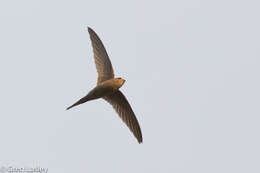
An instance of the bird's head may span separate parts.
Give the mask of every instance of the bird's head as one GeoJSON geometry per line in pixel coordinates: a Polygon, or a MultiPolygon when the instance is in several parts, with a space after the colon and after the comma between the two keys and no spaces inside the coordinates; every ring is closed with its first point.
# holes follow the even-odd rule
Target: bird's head
{"type": "Polygon", "coordinates": [[[116,78],[114,79],[119,88],[124,84],[125,80],[125,79],[120,78],[116,78]]]}

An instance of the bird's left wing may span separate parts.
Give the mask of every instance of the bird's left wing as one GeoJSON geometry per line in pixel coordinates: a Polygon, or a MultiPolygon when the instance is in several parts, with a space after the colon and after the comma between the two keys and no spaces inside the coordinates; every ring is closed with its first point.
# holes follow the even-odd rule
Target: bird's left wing
{"type": "Polygon", "coordinates": [[[112,65],[108,55],[104,46],[102,42],[96,33],[89,27],[88,26],[88,30],[90,37],[93,49],[95,63],[98,74],[98,79],[97,84],[101,84],[100,83],[110,79],[114,78],[114,74],[112,65]]]}
{"type": "Polygon", "coordinates": [[[122,92],[118,90],[118,91],[108,96],[105,96],[104,99],[111,104],[120,117],[123,121],[129,128],[137,139],[139,143],[142,143],[142,134],[141,129],[139,125],[138,121],[130,105],[125,97],[122,92]]]}

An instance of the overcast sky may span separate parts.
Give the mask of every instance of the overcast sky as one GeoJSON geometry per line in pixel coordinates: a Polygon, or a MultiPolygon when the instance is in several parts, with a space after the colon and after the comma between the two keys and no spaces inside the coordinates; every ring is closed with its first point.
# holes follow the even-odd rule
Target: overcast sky
{"type": "Polygon", "coordinates": [[[222,173],[241,172],[260,173],[260,167],[260,124],[260,44],[259,1],[223,0],[216,1],[200,0],[142,1],[138,0],[124,1],[115,0],[101,1],[75,0],[71,1],[53,0],[0,0],[0,89],[1,116],[0,135],[0,166],[26,167],[34,167],[38,166],[49,169],[49,173],[121,172],[128,173],[160,172],[169,173],[222,173]],[[68,111],[64,110],[87,93],[96,85],[97,76],[87,26],[92,27],[102,39],[112,62],[116,76],[127,79],[122,89],[128,99],[139,121],[143,134],[143,144],[138,144],[134,137],[109,104],[101,99],[89,102],[68,111]]]}

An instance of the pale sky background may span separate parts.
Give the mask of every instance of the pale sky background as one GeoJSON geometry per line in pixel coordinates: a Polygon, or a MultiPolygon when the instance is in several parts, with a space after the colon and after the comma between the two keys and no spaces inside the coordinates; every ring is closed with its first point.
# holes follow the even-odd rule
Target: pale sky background
{"type": "Polygon", "coordinates": [[[0,0],[0,7],[0,89],[1,116],[0,135],[0,166],[29,167],[39,166],[49,169],[49,173],[123,172],[128,173],[160,172],[167,173],[246,173],[260,173],[260,46],[260,1],[225,0],[215,1],[201,0],[141,1],[137,0],[125,1],[99,1],[77,0],[70,1],[54,0],[0,0]],[[122,89],[133,108],[142,128],[144,143],[140,145],[122,122],[109,104],[102,100],[92,101],[65,112],[65,108],[86,94],[95,86],[97,76],[87,26],[92,27],[101,38],[111,59],[116,75],[127,80],[122,89]]]}

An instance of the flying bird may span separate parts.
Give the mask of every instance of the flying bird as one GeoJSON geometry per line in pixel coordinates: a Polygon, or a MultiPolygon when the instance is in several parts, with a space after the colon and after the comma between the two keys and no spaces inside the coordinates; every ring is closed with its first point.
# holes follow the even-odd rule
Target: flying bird
{"type": "Polygon", "coordinates": [[[125,80],[121,78],[114,78],[114,74],[112,65],[108,55],[102,42],[96,33],[88,26],[88,31],[90,36],[91,42],[93,48],[94,58],[98,75],[97,86],[92,89],[88,94],[66,109],[70,109],[73,107],[89,101],[101,98],[111,104],[119,116],[132,132],[136,138],[139,143],[142,143],[143,139],[142,138],[142,133],[137,119],[131,107],[126,98],[123,94],[119,89],[124,84],[125,80]]]}

